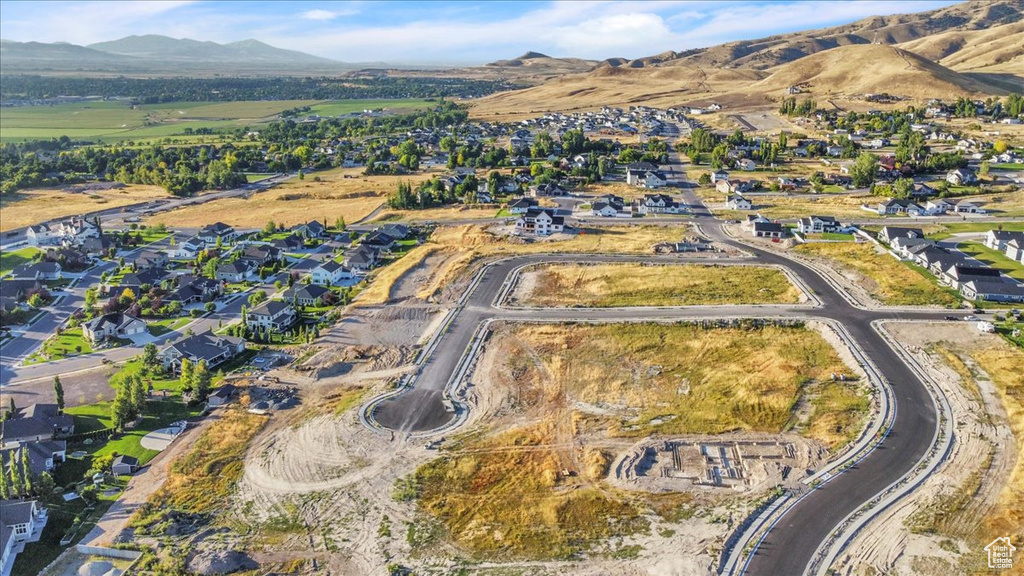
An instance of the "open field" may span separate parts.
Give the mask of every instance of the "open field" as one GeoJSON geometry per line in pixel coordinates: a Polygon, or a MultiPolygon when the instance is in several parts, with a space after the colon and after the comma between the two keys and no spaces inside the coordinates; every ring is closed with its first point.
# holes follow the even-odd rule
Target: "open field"
{"type": "Polygon", "coordinates": [[[216,130],[233,130],[244,127],[254,128],[278,119],[278,114],[286,110],[302,106],[311,106],[310,114],[325,116],[336,116],[369,109],[408,110],[424,108],[430,105],[429,101],[417,99],[371,99],[322,102],[298,100],[219,102],[177,102],[137,106],[133,109],[128,102],[92,102],[41,106],[5,108],[0,124],[0,142],[55,138],[65,135],[75,139],[89,139],[110,142],[146,140],[181,135],[186,128],[210,128],[216,130]]]}
{"type": "Polygon", "coordinates": [[[21,191],[14,194],[4,195],[0,200],[0,207],[4,216],[0,220],[0,231],[5,231],[35,224],[53,219],[146,202],[154,199],[170,197],[168,193],[160,187],[147,185],[128,185],[122,188],[114,188],[103,190],[90,190],[79,192],[68,189],[38,189],[21,191]]]}
{"type": "Polygon", "coordinates": [[[853,195],[823,194],[815,196],[804,195],[792,197],[780,195],[765,196],[747,195],[753,204],[752,211],[732,211],[724,209],[725,195],[713,190],[704,191],[700,194],[712,204],[716,214],[726,217],[740,218],[756,212],[773,219],[786,219],[799,218],[811,215],[830,215],[846,221],[872,217],[869,213],[860,208],[861,204],[875,202],[879,198],[868,195],[853,195]]]}
{"type": "Polygon", "coordinates": [[[891,305],[934,305],[951,307],[957,305],[959,299],[936,283],[926,272],[917,270],[885,253],[871,243],[837,243],[804,244],[796,247],[796,251],[806,255],[820,257],[832,262],[840,273],[851,269],[855,274],[857,283],[881,303],[891,305]]]}
{"type": "Polygon", "coordinates": [[[484,208],[461,205],[451,207],[416,210],[398,210],[387,208],[381,211],[372,221],[379,222],[418,221],[418,222],[435,221],[441,222],[453,220],[487,219],[497,217],[499,213],[499,208],[495,207],[484,208]]]}
{"type": "Polygon", "coordinates": [[[615,453],[652,434],[717,434],[735,430],[774,432],[803,429],[820,441],[836,447],[859,432],[868,403],[864,391],[854,384],[831,382],[830,373],[851,373],[832,346],[815,329],[781,326],[708,328],[688,324],[540,325],[501,325],[489,341],[474,378],[488,402],[479,410],[496,412],[449,443],[440,457],[420,467],[410,480],[423,509],[439,520],[453,540],[475,556],[491,558],[561,558],[588,552],[614,555],[622,550],[596,550],[599,544],[642,532],[665,521],[671,524],[714,506],[717,497],[710,492],[654,494],[616,488],[605,480],[615,453]],[[796,411],[802,400],[812,401],[822,398],[811,411],[796,411]]]}
{"type": "Polygon", "coordinates": [[[626,264],[554,264],[523,270],[515,295],[518,305],[545,307],[586,307],[667,306],[741,304],[779,304],[800,302],[801,293],[779,269],[753,266],[723,266],[686,264],[654,265],[626,264]]]}
{"type": "Polygon", "coordinates": [[[1004,192],[966,197],[958,200],[972,202],[984,208],[990,215],[997,216],[1011,217],[1024,216],[1024,190],[1016,190],[1018,191],[1004,192]]]}
{"type": "Polygon", "coordinates": [[[400,182],[417,182],[431,178],[432,172],[402,176],[364,176],[358,167],[320,172],[306,176],[304,180],[292,179],[270,190],[253,194],[248,198],[226,198],[155,215],[147,220],[148,225],[161,223],[185,227],[199,227],[219,220],[240,228],[261,228],[270,220],[289,226],[310,221],[326,219],[329,224],[342,217],[350,224],[368,215],[385,202],[386,195],[395,189],[400,182]]]}

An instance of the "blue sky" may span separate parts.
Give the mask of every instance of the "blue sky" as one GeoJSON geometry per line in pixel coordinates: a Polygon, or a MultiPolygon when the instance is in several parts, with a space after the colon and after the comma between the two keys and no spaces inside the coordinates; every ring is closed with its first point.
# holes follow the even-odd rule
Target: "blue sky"
{"type": "Polygon", "coordinates": [[[222,42],[255,38],[270,44],[347,62],[478,64],[535,50],[553,56],[601,59],[612,57],[638,57],[805,29],[837,25],[869,16],[923,11],[956,3],[950,0],[873,0],[853,1],[833,0],[597,2],[461,2],[445,1],[423,2],[385,1],[326,2],[174,1],[49,1],[37,2],[0,0],[0,37],[10,40],[87,44],[135,34],[156,34],[222,42]]]}

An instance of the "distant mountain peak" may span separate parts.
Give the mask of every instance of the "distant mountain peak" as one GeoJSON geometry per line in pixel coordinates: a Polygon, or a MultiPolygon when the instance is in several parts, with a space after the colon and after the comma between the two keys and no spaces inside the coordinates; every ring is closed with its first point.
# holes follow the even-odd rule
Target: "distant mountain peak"
{"type": "Polygon", "coordinates": [[[533,51],[529,51],[515,59],[520,60],[526,60],[535,59],[550,58],[550,57],[542,53],[537,52],[533,51]]]}

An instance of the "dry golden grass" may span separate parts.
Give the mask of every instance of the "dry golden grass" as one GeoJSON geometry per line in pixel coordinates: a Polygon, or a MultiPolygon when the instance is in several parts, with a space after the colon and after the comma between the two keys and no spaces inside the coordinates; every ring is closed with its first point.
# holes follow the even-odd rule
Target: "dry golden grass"
{"type": "Polygon", "coordinates": [[[948,291],[941,288],[934,281],[887,254],[881,252],[874,244],[867,243],[839,242],[837,243],[825,243],[803,244],[795,248],[798,252],[831,260],[840,270],[851,269],[859,275],[859,284],[875,298],[884,304],[897,305],[923,305],[956,306],[959,300],[948,291]]]}
{"type": "Polygon", "coordinates": [[[1024,190],[1016,190],[1018,191],[1003,192],[999,193],[968,197],[963,199],[969,201],[974,202],[981,206],[990,213],[997,216],[1024,216],[1024,190]]]}
{"type": "Polygon", "coordinates": [[[411,250],[401,258],[393,263],[374,272],[368,288],[359,294],[357,301],[362,304],[381,304],[388,301],[394,284],[404,275],[423,262],[426,258],[440,249],[437,245],[425,244],[411,250]]]}
{"type": "Polygon", "coordinates": [[[1001,495],[998,506],[985,519],[986,533],[982,539],[986,541],[994,537],[1009,535],[1013,541],[1019,542],[1024,540],[1024,350],[1005,342],[1000,342],[999,345],[982,347],[973,350],[970,355],[989,376],[995,384],[1017,443],[1017,459],[1008,483],[1001,495]]]}
{"type": "Polygon", "coordinates": [[[73,216],[106,209],[142,203],[155,199],[169,197],[168,193],[160,187],[144,185],[129,185],[122,189],[114,189],[90,192],[71,192],[59,189],[41,189],[27,190],[0,197],[0,210],[2,214],[0,221],[0,231],[15,229],[62,217],[73,216]]]}
{"type": "Polygon", "coordinates": [[[243,472],[243,457],[249,442],[266,422],[266,417],[249,413],[244,405],[234,405],[222,412],[218,420],[210,424],[186,454],[172,464],[165,483],[136,514],[130,523],[133,527],[150,528],[165,518],[167,513],[173,510],[198,514],[213,514],[221,510],[228,500],[243,472]]]}
{"type": "Polygon", "coordinates": [[[485,208],[470,207],[465,205],[459,205],[453,207],[418,210],[403,210],[385,209],[374,218],[373,222],[394,221],[417,221],[421,222],[434,220],[442,222],[450,220],[460,220],[494,218],[500,210],[497,206],[485,208]]]}
{"type": "MultiPolygon", "coordinates": [[[[474,557],[493,559],[533,559],[562,558],[583,553],[599,543],[648,529],[648,515],[677,518],[693,495],[626,494],[604,483],[612,449],[604,445],[609,436],[644,437],[654,433],[714,433],[738,429],[778,432],[786,427],[798,398],[811,385],[827,392],[837,385],[856,392],[850,384],[812,382],[834,371],[848,372],[835,351],[813,329],[777,327],[703,329],[690,325],[623,324],[594,326],[512,325],[491,340],[501,363],[493,372],[494,384],[508,391],[510,411],[488,419],[486,427],[462,433],[439,458],[419,468],[414,476],[421,508],[439,519],[452,539],[474,557]],[[605,417],[579,411],[580,402],[609,408],[605,417]]],[[[858,430],[865,412],[844,412],[845,424],[833,417],[819,438],[827,442],[858,430]],[[836,424],[850,428],[835,432],[836,424]]],[[[812,415],[813,421],[835,414],[812,415]]]]}
{"type": "Polygon", "coordinates": [[[535,272],[536,282],[532,290],[520,303],[531,306],[548,307],[574,306],[589,307],[712,305],[732,304],[779,304],[799,302],[801,293],[780,270],[768,267],[685,264],[674,265],[608,264],[585,265],[579,264],[553,264],[544,266],[535,272]]]}
{"type": "Polygon", "coordinates": [[[519,366],[525,378],[546,381],[550,397],[564,396],[591,404],[628,407],[629,417],[612,417],[608,423],[609,434],[644,437],[653,434],[719,433],[736,430],[779,432],[784,431],[805,384],[826,381],[832,373],[853,373],[839,358],[837,352],[814,329],[794,327],[704,328],[688,324],[619,324],[575,326],[549,325],[516,326],[515,337],[521,344],[523,354],[516,354],[509,362],[522,362],[521,358],[538,358],[540,363],[519,366]]]}
{"type": "Polygon", "coordinates": [[[387,194],[395,190],[400,182],[417,183],[436,175],[432,172],[401,176],[363,176],[361,168],[331,170],[306,176],[304,180],[293,179],[268,191],[254,194],[249,199],[235,198],[221,199],[160,214],[149,219],[148,224],[162,223],[184,227],[197,227],[219,221],[241,228],[261,228],[269,220],[289,226],[315,219],[332,223],[341,216],[350,224],[365,217],[384,203],[387,194]],[[312,180],[318,177],[320,182],[312,180]]]}

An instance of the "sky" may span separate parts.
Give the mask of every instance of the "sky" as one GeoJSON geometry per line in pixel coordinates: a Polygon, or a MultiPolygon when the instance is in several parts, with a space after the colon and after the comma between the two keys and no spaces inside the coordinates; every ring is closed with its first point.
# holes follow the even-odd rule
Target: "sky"
{"type": "Polygon", "coordinates": [[[955,3],[951,0],[849,0],[672,1],[626,2],[557,1],[553,2],[428,1],[278,2],[178,0],[126,1],[42,1],[0,0],[0,38],[17,41],[62,42],[85,45],[135,34],[156,34],[224,43],[254,38],[272,45],[347,62],[376,62],[422,64],[477,64],[517,56],[531,49],[551,56],[602,59],[613,57],[633,58],[800,30],[844,24],[868,16],[925,11],[955,3]]]}

